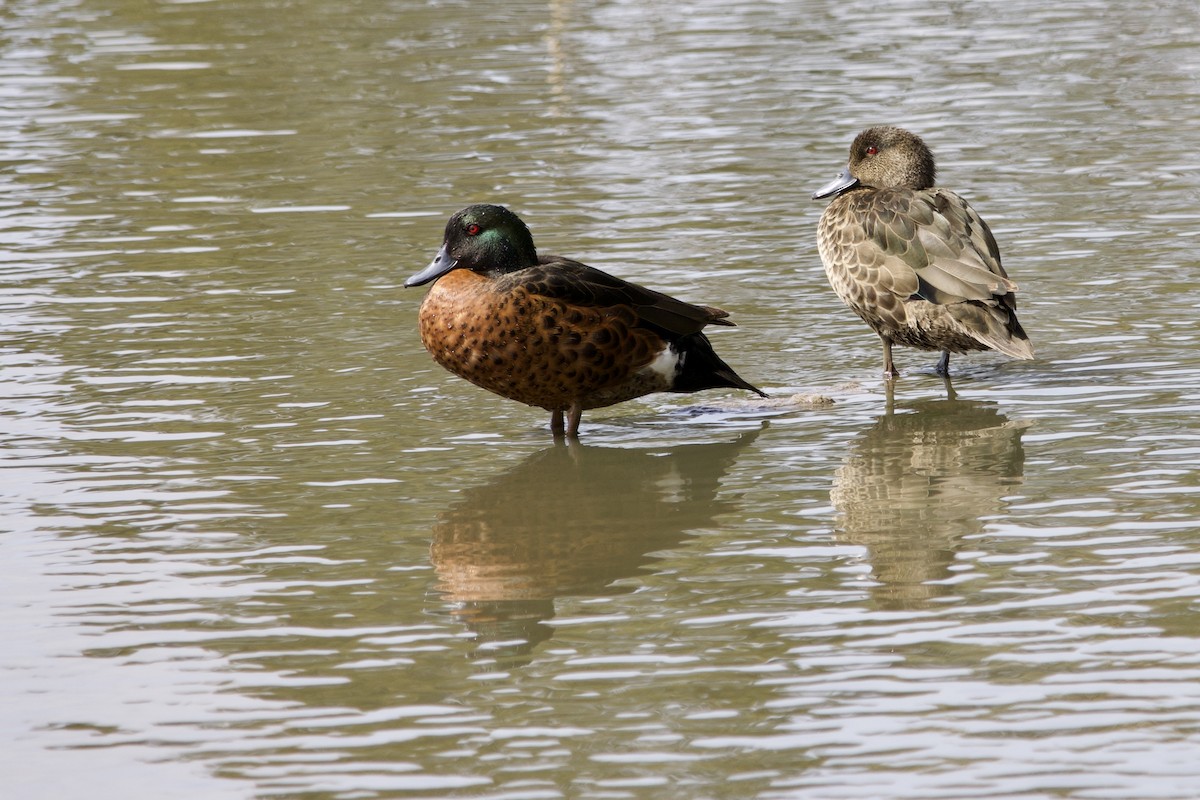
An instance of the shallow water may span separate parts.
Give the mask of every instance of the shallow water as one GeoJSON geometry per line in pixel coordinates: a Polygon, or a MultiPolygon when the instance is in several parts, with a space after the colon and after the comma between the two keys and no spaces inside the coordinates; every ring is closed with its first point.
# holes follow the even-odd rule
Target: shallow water
{"type": "Polygon", "coordinates": [[[0,570],[3,576],[0,792],[4,797],[343,798],[1187,798],[1200,786],[1200,392],[1197,126],[1192,109],[1200,68],[1200,12],[1193,3],[787,3],[474,3],[26,2],[0,7],[0,387],[0,570]],[[436,368],[415,336],[420,291],[400,284],[434,256],[447,215],[477,200],[509,203],[528,221],[540,246],[731,314],[741,327],[713,333],[717,351],[773,400],[723,393],[652,398],[586,414],[579,444],[553,444],[544,414],[494,397],[436,368]],[[939,155],[941,182],[967,195],[996,231],[1039,359],[956,356],[952,387],[931,372],[937,355],[899,350],[896,392],[884,390],[879,341],[832,296],[816,256],[813,190],[840,169],[855,131],[885,121],[920,131],[939,155]]]}

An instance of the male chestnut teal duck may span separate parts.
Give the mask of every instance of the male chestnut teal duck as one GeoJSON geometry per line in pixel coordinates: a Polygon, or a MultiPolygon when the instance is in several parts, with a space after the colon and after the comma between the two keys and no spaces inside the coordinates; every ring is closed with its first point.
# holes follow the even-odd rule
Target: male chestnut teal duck
{"type": "Polygon", "coordinates": [[[405,286],[418,286],[435,281],[419,308],[419,327],[423,344],[439,364],[463,378],[501,396],[552,412],[551,429],[557,435],[577,436],[582,411],[608,406],[655,392],[689,393],[712,388],[739,388],[767,396],[738,375],[716,354],[702,330],[707,324],[733,326],[724,310],[693,305],[627,282],[576,261],[558,256],[538,255],[528,228],[516,214],[501,206],[481,204],[466,207],[449,218],[441,248],[430,265],[407,280],[405,286]]]}
{"type": "Polygon", "coordinates": [[[1033,359],[1033,347],[1016,316],[1015,285],[1002,267],[998,246],[988,226],[965,199],[950,190],[934,187],[936,169],[931,151],[917,135],[896,127],[873,127],[860,132],[851,145],[849,166],[835,179],[813,194],[814,200],[834,196],[819,221],[818,247],[828,278],[839,298],[874,330],[883,341],[885,378],[898,376],[892,358],[892,344],[943,352],[936,373],[948,377],[950,354],[992,349],[1019,359],[1033,359]]]}

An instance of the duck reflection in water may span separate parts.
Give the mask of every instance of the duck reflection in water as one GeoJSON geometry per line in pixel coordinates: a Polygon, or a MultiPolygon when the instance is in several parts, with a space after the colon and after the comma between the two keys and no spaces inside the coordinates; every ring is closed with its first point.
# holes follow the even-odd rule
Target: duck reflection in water
{"type": "Polygon", "coordinates": [[[878,586],[875,595],[883,608],[911,610],[952,591],[946,581],[962,538],[982,531],[987,517],[1002,510],[1005,497],[1014,493],[1023,478],[1024,453],[1021,438],[1029,422],[1009,420],[991,403],[955,399],[948,386],[951,399],[912,402],[897,410],[889,403],[887,411],[851,444],[851,452],[836,474],[830,498],[839,512],[838,526],[844,539],[866,547],[878,586]]]}
{"type": "Polygon", "coordinates": [[[610,595],[632,591],[634,586],[611,586],[617,580],[637,575],[655,561],[651,553],[678,545],[690,532],[711,525],[717,515],[731,511],[732,504],[719,498],[720,482],[738,456],[761,432],[761,428],[744,433],[733,442],[674,446],[668,450],[587,446],[570,440],[539,451],[488,483],[466,490],[461,501],[439,515],[432,532],[431,558],[439,579],[438,588],[476,637],[476,657],[494,659],[504,667],[526,663],[535,647],[552,635],[553,628],[545,623],[555,615],[555,600],[560,597],[610,595]]]}

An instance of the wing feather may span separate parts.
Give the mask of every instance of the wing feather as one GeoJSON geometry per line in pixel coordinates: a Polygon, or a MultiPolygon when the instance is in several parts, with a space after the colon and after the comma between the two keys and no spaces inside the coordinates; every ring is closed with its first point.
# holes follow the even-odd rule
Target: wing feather
{"type": "Polygon", "coordinates": [[[1011,294],[1017,290],[1016,284],[1008,278],[1001,264],[997,245],[988,226],[963,198],[948,190],[936,189],[928,191],[879,190],[872,201],[873,223],[862,227],[862,235],[875,250],[878,267],[890,278],[879,285],[905,297],[916,295],[931,302],[944,305],[969,301],[997,301],[1015,308],[1011,294]]]}
{"type": "Polygon", "coordinates": [[[734,326],[722,309],[688,303],[626,281],[571,259],[551,255],[539,257],[538,265],[505,275],[500,280],[521,286],[530,292],[563,301],[568,304],[591,308],[625,307],[634,311],[640,323],[664,334],[670,339],[699,332],[709,324],[734,326]]]}

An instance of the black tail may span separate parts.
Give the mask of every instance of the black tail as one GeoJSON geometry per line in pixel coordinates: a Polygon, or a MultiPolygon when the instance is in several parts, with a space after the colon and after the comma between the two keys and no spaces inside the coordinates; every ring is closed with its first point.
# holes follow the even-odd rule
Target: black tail
{"type": "Polygon", "coordinates": [[[680,337],[671,343],[671,347],[681,356],[674,381],[670,392],[687,393],[716,388],[736,388],[751,391],[766,399],[767,394],[743,379],[715,353],[709,340],[703,333],[695,333],[680,337]]]}

